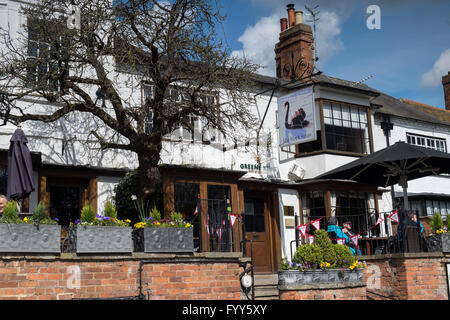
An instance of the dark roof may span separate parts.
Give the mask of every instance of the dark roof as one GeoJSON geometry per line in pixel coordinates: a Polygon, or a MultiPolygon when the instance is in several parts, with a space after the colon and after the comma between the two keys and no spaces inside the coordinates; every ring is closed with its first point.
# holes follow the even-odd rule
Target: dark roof
{"type": "Polygon", "coordinates": [[[359,83],[345,80],[337,78],[331,77],[322,73],[318,75],[312,77],[311,81],[306,82],[296,81],[294,82],[287,80],[279,78],[252,73],[251,78],[257,82],[264,85],[274,85],[278,84],[282,87],[288,90],[296,89],[314,84],[317,84],[329,87],[332,87],[370,95],[375,97],[380,92],[372,88],[363,83],[359,83]]]}
{"type": "Polygon", "coordinates": [[[376,110],[376,113],[385,114],[411,119],[450,126],[450,112],[443,109],[439,110],[439,108],[429,106],[425,108],[425,105],[418,103],[413,104],[411,100],[402,99],[398,99],[383,93],[371,100],[371,103],[382,106],[376,110]]]}

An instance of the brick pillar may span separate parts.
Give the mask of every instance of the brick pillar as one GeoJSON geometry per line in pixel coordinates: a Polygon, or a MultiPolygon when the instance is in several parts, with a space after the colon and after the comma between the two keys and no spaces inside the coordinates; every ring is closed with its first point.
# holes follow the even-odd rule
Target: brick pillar
{"type": "Polygon", "coordinates": [[[449,70],[448,74],[442,77],[443,91],[444,89],[445,106],[446,110],[450,110],[450,72],[449,70]]]}

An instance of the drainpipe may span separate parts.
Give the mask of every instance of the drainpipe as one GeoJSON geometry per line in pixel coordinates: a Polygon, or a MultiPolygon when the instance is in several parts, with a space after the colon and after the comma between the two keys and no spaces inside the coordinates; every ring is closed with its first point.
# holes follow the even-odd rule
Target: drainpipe
{"type": "MultiPolygon", "coordinates": [[[[390,138],[389,140],[390,131],[393,130],[393,122],[392,124],[390,120],[391,120],[389,115],[385,114],[383,116],[383,122],[380,123],[381,127],[383,130],[386,140],[386,147],[389,147],[390,145],[390,138]]],[[[391,192],[392,204],[394,207],[395,197],[394,186],[392,184],[391,188],[391,192]]]]}

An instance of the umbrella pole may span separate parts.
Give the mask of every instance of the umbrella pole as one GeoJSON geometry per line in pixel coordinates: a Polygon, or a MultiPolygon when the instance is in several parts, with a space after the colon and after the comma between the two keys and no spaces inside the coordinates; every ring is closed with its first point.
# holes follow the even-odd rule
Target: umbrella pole
{"type": "Polygon", "coordinates": [[[405,210],[409,210],[409,204],[407,191],[408,183],[407,185],[407,180],[406,176],[402,175],[400,179],[399,184],[403,189],[403,206],[405,210]]]}

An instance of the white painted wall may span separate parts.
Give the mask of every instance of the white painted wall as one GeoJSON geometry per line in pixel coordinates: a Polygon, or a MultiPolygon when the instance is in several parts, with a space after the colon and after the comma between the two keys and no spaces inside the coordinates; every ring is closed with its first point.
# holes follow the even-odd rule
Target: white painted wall
{"type": "Polygon", "coordinates": [[[295,228],[290,227],[286,227],[286,221],[290,220],[293,224],[296,218],[289,216],[284,216],[283,206],[294,206],[294,215],[298,216],[300,212],[299,201],[299,196],[297,190],[285,189],[278,189],[279,197],[280,222],[282,250],[282,258],[288,258],[288,260],[291,260],[291,245],[293,253],[296,251],[295,242],[291,243],[291,241],[295,240],[295,228]]]}

